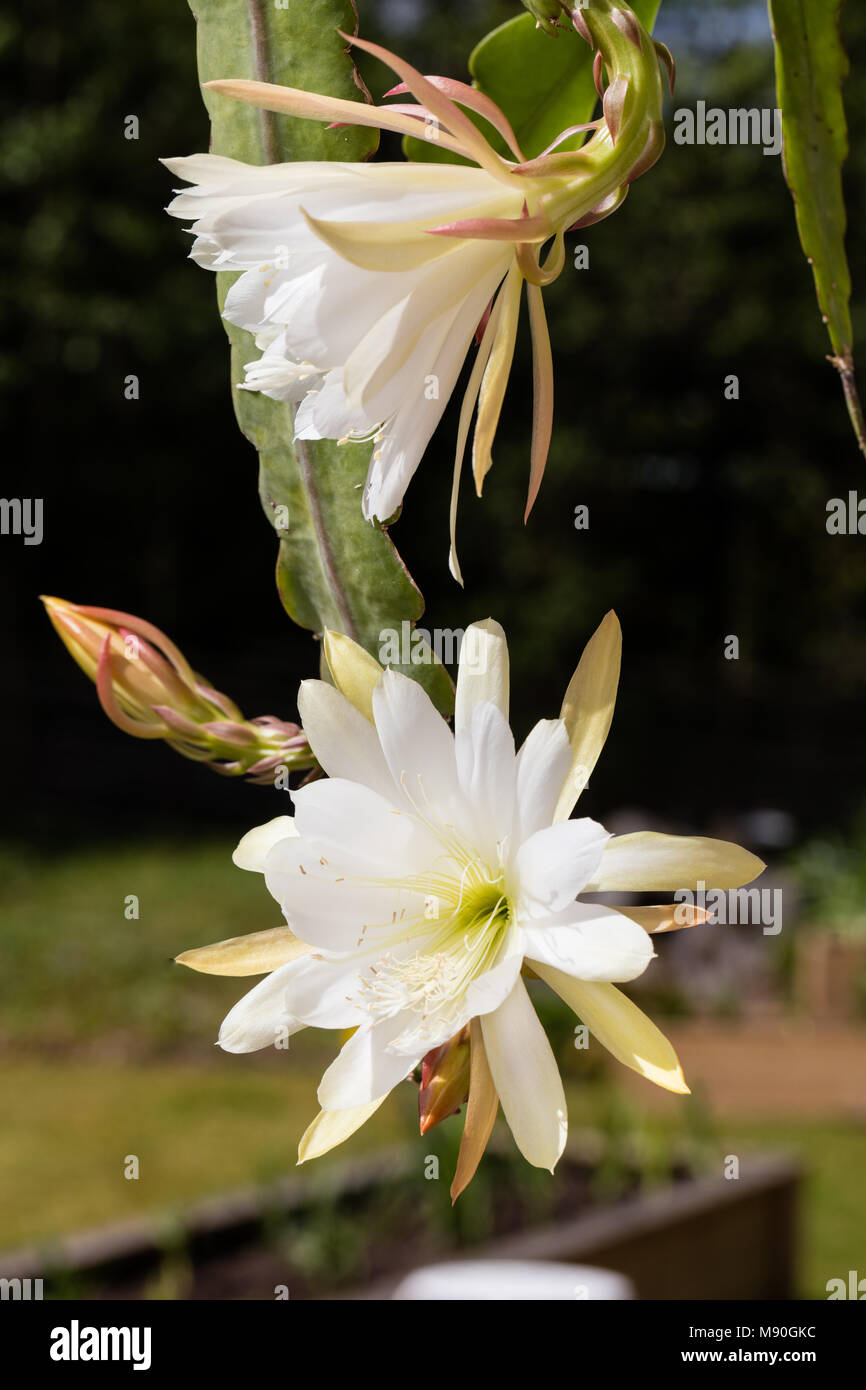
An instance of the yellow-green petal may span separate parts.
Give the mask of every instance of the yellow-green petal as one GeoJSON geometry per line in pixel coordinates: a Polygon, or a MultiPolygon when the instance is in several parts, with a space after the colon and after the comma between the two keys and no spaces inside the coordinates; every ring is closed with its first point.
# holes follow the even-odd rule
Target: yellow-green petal
{"type": "Polygon", "coordinates": [[[374,271],[400,271],[416,269],[448,254],[455,249],[456,243],[445,239],[427,235],[432,226],[431,219],[415,222],[334,221],[316,218],[299,205],[299,211],[313,233],[341,258],[362,269],[374,271]]]}
{"type": "Polygon", "coordinates": [[[346,635],[326,629],[323,635],[325,657],[336,687],[364,717],[373,723],[372,695],[377,682],[383,673],[383,668],[370,653],[346,635]]]}
{"type": "Polygon", "coordinates": [[[350,1109],[335,1111],[322,1110],[306,1130],[299,1143],[298,1165],[322,1155],[346,1140],[372,1116],[387,1097],[383,1096],[373,1101],[350,1109]]]}
{"type": "Polygon", "coordinates": [[[502,304],[495,337],[480,388],[476,425],[473,443],[473,471],[477,494],[481,495],[484,478],[492,465],[492,446],[499,420],[514,354],[523,280],[516,263],[509,271],[499,294],[502,304]]]}
{"type": "Polygon", "coordinates": [[[700,884],[706,889],[731,890],[750,882],[764,870],[765,864],[754,854],[731,842],[702,837],[675,836],[653,832],[638,832],[633,834],[613,837],[605,846],[595,879],[585,887],[586,892],[612,892],[696,890],[700,884]]]}
{"type": "Polygon", "coordinates": [[[565,781],[554,816],[555,821],[567,819],[589,779],[606,740],[612,720],[620,673],[622,638],[619,621],[615,613],[610,611],[587,644],[565,694],[560,716],[565,722],[572,751],[572,767],[565,781]]]}
{"type": "Polygon", "coordinates": [[[552,967],[533,962],[534,970],[576,1013],[602,1045],[606,1047],[616,1059],[660,1087],[679,1094],[689,1093],[678,1058],[670,1042],[649,1018],[620,990],[608,983],[581,981],[552,967]]]}
{"type": "Polygon", "coordinates": [[[299,940],[288,927],[278,927],[227,939],[207,946],[186,951],[175,958],[176,962],[194,970],[207,974],[237,977],[270,973],[288,962],[305,954],[311,949],[308,944],[299,940]]]}

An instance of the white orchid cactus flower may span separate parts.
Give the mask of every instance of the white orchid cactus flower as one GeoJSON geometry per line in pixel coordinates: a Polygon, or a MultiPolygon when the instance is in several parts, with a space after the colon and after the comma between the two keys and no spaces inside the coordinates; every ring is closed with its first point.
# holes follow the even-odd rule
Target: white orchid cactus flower
{"type": "Polygon", "coordinates": [[[526,159],[506,116],[493,101],[467,83],[426,76],[378,45],[343,36],[390,66],[402,81],[388,96],[410,92],[418,104],[369,105],[254,81],[228,80],[207,83],[217,93],[277,112],[335,124],[361,124],[415,136],[434,133],[438,144],[471,164],[298,162],[259,167],[209,154],[165,160],[170,171],[193,185],[173,199],[168,212],[193,222],[193,259],[210,270],[242,272],[225,299],[224,317],[253,334],[261,355],[246,364],[243,387],[296,405],[295,439],[373,440],[373,452],[362,500],[365,517],[385,522],[395,515],[460,374],[473,339],[479,343],[459,418],[451,503],[451,571],[460,579],[454,536],[459,480],[472,418],[477,406],[472,455],[477,492],[492,463],[492,448],[514,353],[522,287],[526,284],[533,343],[534,404],[527,517],[538,492],[548,453],[553,417],[553,368],[541,291],[564,268],[564,231],[602,219],[620,205],[631,182],[653,164],[663,149],[662,86],[657,58],[670,59],[629,12],[606,0],[595,0],[591,12],[576,12],[575,24],[597,49],[595,72],[604,115],[588,126],[570,127],[538,158],[526,159]],[[578,152],[556,149],[570,135],[589,128],[594,134],[578,152]],[[485,122],[509,150],[508,158],[497,151],[466,111],[485,122]]]}
{"type": "Polygon", "coordinates": [[[348,638],[326,634],[326,654],[335,686],[314,679],[301,684],[299,707],[308,739],[327,777],[293,793],[295,817],[281,816],[244,836],[233,857],[240,867],[261,872],[289,925],[185,953],[177,959],[195,969],[224,974],[269,973],[227,1014],[218,1041],[230,1053],[261,1049],[305,1026],[353,1031],[318,1087],[321,1112],[301,1141],[300,1161],[317,1156],[348,1137],[374,1112],[395,1086],[426,1061],[425,1086],[450,1045],[466,1057],[465,1077],[446,1076],[447,1113],[469,1096],[455,1195],[471,1180],[501,1104],[517,1145],[530,1164],[553,1170],[567,1138],[566,1101],[558,1067],[525,985],[525,974],[536,975],[559,994],[613,1056],[663,1088],[688,1091],[673,1047],[617,985],[641,975],[654,955],[652,933],[706,919],[706,912],[665,906],[617,909],[579,900],[582,893],[739,887],[764,868],[756,856],[729,842],[652,833],[613,836],[592,818],[568,818],[596,763],[610,725],[619,673],[621,636],[611,612],[590,642],[567,691],[559,718],[539,721],[517,753],[508,721],[509,681],[506,636],[493,620],[469,627],[461,650],[453,733],[419,684],[380,665],[348,638]]]}

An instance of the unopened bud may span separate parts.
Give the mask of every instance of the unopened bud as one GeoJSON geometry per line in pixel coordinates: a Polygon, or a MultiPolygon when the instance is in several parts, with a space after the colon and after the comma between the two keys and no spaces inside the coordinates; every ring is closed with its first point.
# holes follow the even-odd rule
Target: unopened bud
{"type": "Polygon", "coordinates": [[[456,1113],[468,1097],[470,1074],[470,1031],[468,1025],[444,1044],[428,1052],[422,1061],[419,1094],[419,1111],[420,1131],[422,1135],[445,1118],[456,1113]]]}
{"type": "Polygon", "coordinates": [[[42,597],[50,620],[74,660],[95,684],[102,708],[112,722],[135,738],[162,739],[186,757],[203,762],[225,775],[245,775],[260,783],[272,782],[275,768],[308,769],[316,765],[305,735],[298,725],[267,716],[247,721],[238,707],[192,670],[182,653],[158,628],[129,614],[115,610],[73,604],[57,598],[42,597]]]}

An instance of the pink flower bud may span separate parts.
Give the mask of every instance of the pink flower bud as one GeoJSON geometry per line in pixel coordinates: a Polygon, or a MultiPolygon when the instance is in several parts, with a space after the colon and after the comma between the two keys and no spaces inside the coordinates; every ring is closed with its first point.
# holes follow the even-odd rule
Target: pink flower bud
{"type": "Polygon", "coordinates": [[[269,781],[278,766],[307,769],[315,765],[307,740],[299,726],[269,716],[247,721],[237,705],[194,672],[181,652],[157,627],[119,610],[73,604],[55,597],[42,597],[50,620],[75,661],[96,685],[98,697],[105,713],[118,727],[135,737],[164,740],[178,752],[230,775],[252,774],[254,781],[269,781]]]}

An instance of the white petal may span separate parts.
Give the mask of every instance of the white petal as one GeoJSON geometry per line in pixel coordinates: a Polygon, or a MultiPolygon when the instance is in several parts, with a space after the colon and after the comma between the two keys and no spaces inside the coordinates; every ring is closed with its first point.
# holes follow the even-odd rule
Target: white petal
{"type": "Polygon", "coordinates": [[[363,514],[368,521],[386,522],[395,516],[402,504],[406,490],[423,457],[430,440],[438,425],[450,394],[450,390],[436,398],[412,395],[406,404],[382,429],[376,437],[362,497],[363,514]]]}
{"type": "Polygon", "coordinates": [[[290,973],[299,962],[290,962],[269,975],[242,997],[225,1018],[220,1029],[218,1043],[223,1050],[233,1053],[246,1053],[273,1045],[305,1026],[289,1012],[286,1000],[286,982],[290,973]]]}
{"type": "Polygon", "coordinates": [[[418,271],[391,273],[358,269],[320,244],[316,252],[316,262],[310,267],[306,253],[295,257],[295,269],[275,278],[271,286],[251,285],[238,311],[281,325],[294,355],[330,367],[344,363],[379,317],[408,294],[417,281],[418,271]]]}
{"type": "Polygon", "coordinates": [[[515,825],[515,843],[520,843],[538,830],[551,825],[564,781],[571,767],[572,758],[568,735],[563,720],[543,720],[535,725],[522,746],[517,758],[517,811],[515,825]]]}
{"type": "MultiPolygon", "coordinates": [[[[473,981],[467,989],[465,1016],[461,1020],[461,1027],[472,1019],[492,1012],[499,1008],[511,992],[520,973],[523,960],[522,952],[518,949],[513,949],[500,962],[473,981]]],[[[519,936],[514,942],[515,948],[519,945],[519,936]]]]}
{"type": "MultiPolygon", "coordinates": [[[[163,158],[159,161],[173,174],[186,182],[203,187],[224,183],[234,178],[241,179],[254,167],[229,157],[207,153],[180,157],[163,158]]],[[[258,169],[272,166],[254,166],[258,169]]]]}
{"type": "Polygon", "coordinates": [[[453,313],[415,308],[415,294],[409,294],[378,318],[355,346],[344,365],[343,386],[351,408],[361,408],[383,419],[393,415],[410,390],[420,406],[426,375],[441,347],[453,321],[453,313]]]}
{"type": "MultiPolygon", "coordinates": [[[[365,487],[363,503],[365,517],[385,520],[394,515],[453,391],[480,319],[508,265],[507,258],[493,263],[493,267],[470,292],[457,311],[449,311],[450,324],[433,362],[423,360],[424,338],[410,360],[411,389],[407,392],[404,385],[405,371],[392,381],[390,388],[404,402],[385,430],[374,451],[365,487]],[[435,385],[436,395],[430,395],[435,385]]],[[[387,397],[384,393],[367,403],[368,412],[377,413],[387,397]]],[[[428,333],[430,342],[440,330],[431,324],[428,333]]]]}
{"type": "Polygon", "coordinates": [[[334,867],[321,865],[308,846],[296,841],[291,852],[289,846],[278,846],[269,857],[265,878],[267,888],[279,903],[294,933],[302,940],[325,952],[352,952],[377,944],[384,949],[424,934],[429,927],[423,918],[425,897],[402,889],[399,881],[377,884],[360,883],[334,867]]]}
{"type": "Polygon", "coordinates": [[[400,404],[413,380],[417,385],[416,395],[421,398],[426,378],[452,327],[460,321],[463,332],[475,333],[479,316],[476,305],[490,290],[491,294],[507,269],[510,256],[508,249],[491,242],[466,242],[444,264],[436,262],[419,272],[408,294],[380,315],[354,348],[344,365],[344,386],[351,403],[364,405],[385,418],[400,404]]]}
{"type": "Polygon", "coordinates": [[[280,816],[247,832],[241,839],[232,855],[233,861],[238,868],[264,873],[266,856],[274,845],[287,838],[297,838],[298,833],[292,817],[280,816]]]}
{"type": "Polygon", "coordinates": [[[294,969],[287,973],[284,986],[284,996],[288,1012],[307,1026],[330,1029],[354,1028],[366,1022],[367,1014],[355,1000],[360,984],[362,972],[372,957],[368,953],[343,960],[327,960],[309,955],[294,963],[294,969]]]}
{"type": "Polygon", "coordinates": [[[269,348],[262,357],[244,364],[245,376],[244,381],[238,384],[240,389],[258,391],[276,400],[292,402],[298,402],[320,382],[322,376],[309,364],[300,364],[286,357],[277,350],[269,348]]]}
{"type": "Polygon", "coordinates": [[[493,703],[485,702],[475,706],[470,721],[456,736],[455,745],[458,780],[472,819],[475,844],[491,864],[497,862],[499,845],[507,843],[513,824],[516,783],[516,762],[513,736],[507,721],[493,703]]]}
{"type": "Polygon", "coordinates": [[[655,954],[649,935],[637,924],[615,910],[592,904],[575,903],[555,918],[536,922],[522,928],[523,952],[531,962],[540,961],[583,980],[624,981],[635,978],[642,973],[655,954]]]}
{"type": "MultiPolygon", "coordinates": [[[[319,1102],[325,1110],[344,1110],[371,1103],[383,1097],[411,1072],[421,1059],[421,1053],[414,1057],[387,1051],[387,1043],[400,1030],[401,1020],[399,1016],[368,1028],[358,1029],[344,1045],[339,1055],[324,1074],[318,1090],[319,1102]]],[[[408,1015],[401,1018],[408,1021],[408,1015]]]]}
{"type": "Polygon", "coordinates": [[[365,411],[350,408],[343,389],[341,369],[336,369],[327,374],[320,386],[315,385],[304,398],[295,415],[295,439],[342,439],[354,435],[365,435],[379,422],[369,417],[365,411]]]}
{"type": "Polygon", "coordinates": [[[298,707],[303,727],[316,757],[328,776],[360,783],[393,802],[397,793],[374,726],[334,687],[321,680],[307,680],[301,683],[298,699],[298,707]]]}
{"type": "Polygon", "coordinates": [[[491,1073],[505,1115],[520,1151],[532,1165],[553,1170],[563,1150],[567,1134],[566,1101],[556,1061],[522,980],[518,979],[506,1000],[496,1011],[481,1017],[481,1027],[491,1073]]]}
{"type": "Polygon", "coordinates": [[[458,799],[458,788],[453,734],[417,681],[388,669],[377,685],[373,695],[373,709],[376,728],[393,779],[420,814],[426,816],[431,808],[442,818],[453,817],[458,799]]]}
{"type": "Polygon", "coordinates": [[[506,636],[500,624],[492,619],[473,623],[466,631],[461,647],[455,704],[455,731],[459,733],[469,722],[474,707],[481,702],[493,702],[507,721],[509,716],[509,660],[506,636]]]}
{"type": "Polygon", "coordinates": [[[562,911],[584,888],[596,870],[610,833],[596,822],[587,818],[559,823],[537,831],[518,848],[513,868],[519,884],[518,907],[521,921],[527,917],[535,918],[562,911]]]}
{"type": "Polygon", "coordinates": [[[429,838],[406,809],[398,809],[396,788],[393,802],[360,784],[339,777],[315,782],[292,793],[296,811],[295,819],[299,835],[310,852],[310,868],[315,869],[317,863],[336,872],[376,880],[401,878],[407,873],[427,866],[430,850],[429,838]]]}

